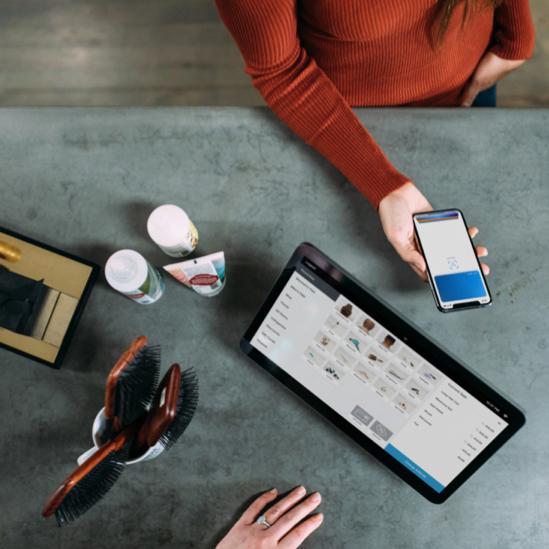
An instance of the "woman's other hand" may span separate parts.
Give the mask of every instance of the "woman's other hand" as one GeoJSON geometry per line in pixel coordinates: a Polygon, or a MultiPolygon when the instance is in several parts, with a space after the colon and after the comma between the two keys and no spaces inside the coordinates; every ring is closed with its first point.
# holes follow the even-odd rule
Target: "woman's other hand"
{"type": "Polygon", "coordinates": [[[305,487],[299,486],[293,490],[286,496],[266,510],[266,506],[273,503],[277,496],[276,488],[263,494],[253,502],[215,549],[295,549],[322,524],[324,516],[320,513],[309,516],[321,503],[321,495],[315,492],[307,497],[305,487]],[[256,523],[257,517],[263,513],[270,527],[256,523]]]}
{"type": "Polygon", "coordinates": [[[461,103],[462,107],[471,107],[479,93],[494,86],[497,82],[522,65],[526,60],[507,60],[499,57],[493,53],[487,52],[481,60],[463,93],[461,103]]]}
{"type": "MultiPolygon", "coordinates": [[[[419,212],[432,211],[432,206],[412,182],[408,182],[382,199],[378,210],[383,230],[387,238],[403,261],[407,263],[422,280],[427,280],[426,266],[424,258],[417,248],[415,241],[412,215],[419,212]]],[[[488,255],[488,250],[481,246],[476,246],[477,257],[484,257],[488,255]]],[[[478,233],[478,227],[469,227],[469,234],[473,239],[478,233]]],[[[489,267],[485,264],[480,264],[485,275],[489,274],[489,267]]]]}

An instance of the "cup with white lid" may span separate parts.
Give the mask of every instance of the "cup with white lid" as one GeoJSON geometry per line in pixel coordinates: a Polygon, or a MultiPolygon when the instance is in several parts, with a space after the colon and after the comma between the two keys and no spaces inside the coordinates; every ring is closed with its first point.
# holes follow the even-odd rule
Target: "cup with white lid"
{"type": "MultiPolygon", "coordinates": [[[[78,465],[81,465],[94,454],[113,437],[112,432],[105,417],[104,408],[101,408],[94,420],[92,428],[92,438],[94,446],[82,454],[77,459],[78,465]]],[[[131,465],[145,461],[152,460],[165,451],[165,447],[159,440],[155,445],[151,446],[140,455],[130,457],[123,462],[127,465],[131,465]]]]}
{"type": "Polygon", "coordinates": [[[147,229],[150,237],[166,254],[172,257],[185,257],[194,251],[198,243],[199,238],[197,229],[185,211],[181,208],[172,204],[166,204],[158,207],[150,214],[147,223],[147,229]]]}

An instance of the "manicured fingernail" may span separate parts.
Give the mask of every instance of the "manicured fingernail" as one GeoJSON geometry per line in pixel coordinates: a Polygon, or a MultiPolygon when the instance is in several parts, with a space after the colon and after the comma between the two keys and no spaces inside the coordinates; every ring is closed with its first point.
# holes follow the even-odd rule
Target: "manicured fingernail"
{"type": "Polygon", "coordinates": [[[315,520],[319,521],[317,522],[322,522],[324,517],[322,513],[318,513],[320,514],[315,515],[315,520]]]}
{"type": "Polygon", "coordinates": [[[321,497],[320,493],[316,492],[311,496],[311,500],[314,502],[319,502],[321,501],[321,497]]]}
{"type": "Polygon", "coordinates": [[[275,494],[277,493],[277,489],[276,488],[272,488],[269,492],[271,494],[275,494]]]}
{"type": "Polygon", "coordinates": [[[302,486],[297,487],[297,489],[296,490],[299,495],[303,495],[307,492],[306,491],[305,487],[301,485],[302,486]]]}

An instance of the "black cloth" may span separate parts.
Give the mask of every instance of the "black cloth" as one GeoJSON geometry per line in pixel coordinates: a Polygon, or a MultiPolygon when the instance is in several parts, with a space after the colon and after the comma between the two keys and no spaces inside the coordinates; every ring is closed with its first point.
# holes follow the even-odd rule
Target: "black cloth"
{"type": "Polygon", "coordinates": [[[27,335],[31,333],[42,305],[44,301],[48,290],[47,286],[43,284],[43,281],[36,281],[13,272],[0,265],[0,326],[7,329],[20,334],[27,335]]]}

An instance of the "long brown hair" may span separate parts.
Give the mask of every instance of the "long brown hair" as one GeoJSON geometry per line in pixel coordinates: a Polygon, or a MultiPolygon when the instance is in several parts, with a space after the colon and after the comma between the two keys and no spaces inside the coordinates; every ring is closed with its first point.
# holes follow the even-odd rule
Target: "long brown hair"
{"type": "Polygon", "coordinates": [[[502,4],[504,0],[437,0],[437,5],[435,18],[437,22],[437,29],[435,34],[436,42],[440,44],[447,30],[454,11],[459,4],[463,4],[464,6],[462,25],[466,23],[468,17],[478,9],[483,8],[495,8],[502,4]]]}

